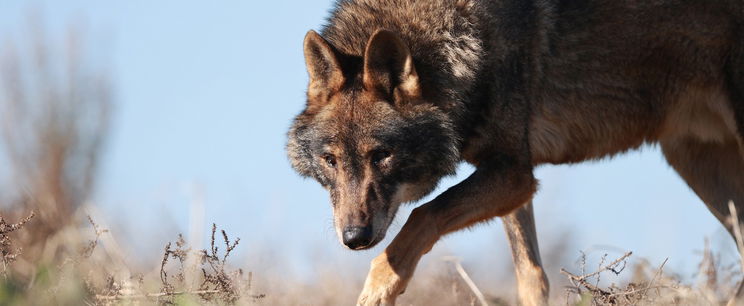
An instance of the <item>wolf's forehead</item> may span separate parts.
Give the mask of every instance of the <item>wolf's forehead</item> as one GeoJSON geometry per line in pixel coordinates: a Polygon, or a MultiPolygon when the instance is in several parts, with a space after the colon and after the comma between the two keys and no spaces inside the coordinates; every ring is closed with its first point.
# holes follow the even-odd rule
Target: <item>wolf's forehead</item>
{"type": "Polygon", "coordinates": [[[372,146],[376,146],[380,141],[379,129],[373,126],[365,126],[362,124],[351,122],[336,122],[336,124],[326,128],[323,136],[318,139],[322,146],[327,147],[341,147],[346,150],[357,149],[363,149],[372,146]]]}
{"type": "Polygon", "coordinates": [[[369,130],[386,124],[398,117],[395,111],[388,102],[382,101],[359,94],[349,93],[337,99],[325,108],[321,116],[322,120],[332,124],[338,129],[349,130],[369,130]]]}
{"type": "Polygon", "coordinates": [[[389,119],[372,116],[341,116],[325,120],[319,127],[320,132],[316,139],[320,145],[327,150],[331,148],[335,148],[347,151],[366,151],[379,147],[386,137],[386,131],[391,128],[391,123],[389,119]]]}

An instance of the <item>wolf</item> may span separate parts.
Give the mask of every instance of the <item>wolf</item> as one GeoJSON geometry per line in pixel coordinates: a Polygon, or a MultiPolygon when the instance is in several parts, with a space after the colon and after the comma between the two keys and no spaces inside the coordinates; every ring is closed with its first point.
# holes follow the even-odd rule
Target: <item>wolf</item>
{"type": "Polygon", "coordinates": [[[421,199],[434,189],[441,177],[453,174],[458,163],[467,162],[476,168],[468,178],[414,209],[397,236],[372,263],[357,304],[364,305],[391,305],[406,288],[419,260],[442,236],[502,216],[515,263],[519,302],[523,305],[547,305],[549,285],[540,260],[531,201],[539,185],[532,171],[541,164],[567,164],[604,158],[649,144],[659,145],[668,162],[731,233],[735,225],[727,221],[729,201],[744,213],[744,1],[647,0],[340,0],[320,32],[309,31],[304,40],[304,55],[309,76],[306,104],[288,131],[287,153],[292,166],[300,175],[313,178],[329,191],[336,232],[341,243],[354,251],[371,248],[382,240],[400,205],[421,199]]]}

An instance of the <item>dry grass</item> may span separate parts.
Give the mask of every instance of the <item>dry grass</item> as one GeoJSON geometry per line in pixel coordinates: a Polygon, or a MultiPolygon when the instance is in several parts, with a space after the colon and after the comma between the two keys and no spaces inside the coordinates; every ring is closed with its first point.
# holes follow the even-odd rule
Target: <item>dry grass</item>
{"type": "Polygon", "coordinates": [[[21,250],[13,246],[12,233],[22,230],[32,230],[33,222],[27,224],[33,214],[17,223],[10,224],[0,219],[0,239],[3,245],[5,270],[4,279],[0,284],[0,300],[5,305],[51,304],[70,305],[109,305],[125,303],[144,304],[248,304],[255,303],[264,298],[265,294],[254,294],[252,287],[252,273],[244,273],[242,269],[231,269],[227,263],[231,253],[238,245],[239,238],[231,241],[225,231],[220,231],[222,240],[217,240],[217,226],[213,226],[211,243],[209,249],[197,250],[190,248],[180,234],[175,243],[167,242],[161,263],[157,270],[142,274],[137,273],[125,263],[115,260],[120,257],[112,253],[110,249],[100,247],[102,236],[111,234],[107,229],[102,229],[92,218],[87,217],[90,227],[67,227],[46,244],[54,244],[53,250],[64,250],[52,257],[42,256],[40,262],[26,263],[16,267],[14,261],[21,250]],[[34,276],[30,278],[25,277],[29,264],[34,276]]]}
{"type": "Polygon", "coordinates": [[[739,264],[721,265],[719,261],[720,257],[711,249],[706,241],[697,275],[697,282],[690,283],[686,282],[674,273],[670,273],[665,270],[668,259],[655,266],[643,259],[632,265],[627,262],[633,253],[629,252],[606,264],[607,255],[603,256],[597,269],[591,272],[586,272],[586,257],[583,253],[579,261],[581,273],[574,273],[562,268],[561,272],[572,284],[565,289],[566,298],[563,304],[572,305],[724,305],[735,293],[742,275],[739,264]]]}
{"type": "MultiPolygon", "coordinates": [[[[328,270],[311,282],[304,282],[281,275],[255,275],[230,265],[230,259],[235,249],[240,246],[239,239],[232,239],[213,224],[209,246],[202,250],[188,245],[182,235],[165,244],[160,264],[154,265],[145,273],[139,273],[125,263],[119,261],[107,243],[112,233],[89,218],[80,218],[79,226],[66,229],[55,238],[53,243],[63,244],[64,253],[33,264],[34,278],[19,277],[15,264],[9,256],[5,277],[0,284],[0,299],[11,305],[44,304],[74,305],[165,304],[192,305],[198,304],[217,305],[344,305],[353,304],[361,287],[362,279],[352,280],[342,279],[336,271],[328,270]]],[[[587,258],[583,254],[578,262],[577,272],[566,269],[561,270],[571,284],[564,289],[554,285],[553,305],[717,305],[726,301],[733,291],[740,276],[737,265],[720,265],[717,255],[706,245],[701,262],[698,282],[686,283],[665,269],[666,261],[653,265],[643,260],[632,261],[631,252],[610,261],[605,255],[593,271],[587,267],[587,258]]],[[[400,305],[512,305],[514,301],[514,287],[510,284],[497,293],[487,290],[504,284],[478,284],[468,277],[467,266],[452,263],[451,258],[431,262],[418,271],[407,292],[399,298],[400,305]]],[[[32,216],[13,224],[2,222],[0,228],[1,236],[11,255],[17,255],[19,250],[12,238],[18,231],[31,230],[34,225],[32,216]]]]}
{"type": "Polygon", "coordinates": [[[201,250],[193,250],[186,242],[181,234],[174,243],[168,242],[165,247],[159,270],[160,288],[158,292],[148,291],[145,280],[141,278],[137,281],[138,286],[125,291],[124,284],[114,279],[110,279],[105,287],[88,286],[93,294],[91,298],[93,303],[102,305],[115,304],[121,302],[145,302],[163,304],[179,304],[185,301],[197,302],[201,304],[211,303],[220,304],[234,304],[241,300],[258,301],[266,296],[262,294],[253,294],[251,286],[252,278],[252,273],[245,274],[242,269],[230,270],[227,264],[227,259],[238,244],[239,239],[231,241],[225,231],[221,231],[224,242],[224,251],[220,252],[215,237],[218,228],[213,224],[210,248],[201,250]],[[197,270],[201,272],[194,278],[193,272],[197,270]]]}

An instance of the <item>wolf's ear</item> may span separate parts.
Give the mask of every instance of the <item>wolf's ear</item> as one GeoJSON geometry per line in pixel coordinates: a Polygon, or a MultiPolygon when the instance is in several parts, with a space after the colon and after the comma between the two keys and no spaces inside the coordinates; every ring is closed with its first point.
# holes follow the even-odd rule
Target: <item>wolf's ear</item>
{"type": "Polygon", "coordinates": [[[364,65],[363,80],[365,88],[369,90],[376,90],[384,93],[395,99],[396,104],[406,101],[415,100],[421,95],[420,85],[419,80],[410,51],[406,44],[393,32],[385,30],[379,30],[372,35],[367,44],[364,56],[364,65]]]}
{"type": "Polygon", "coordinates": [[[344,77],[336,52],[326,40],[313,30],[310,30],[306,35],[304,41],[304,54],[310,81],[308,89],[308,93],[310,97],[316,97],[321,94],[338,90],[341,88],[344,82],[344,77]]]}

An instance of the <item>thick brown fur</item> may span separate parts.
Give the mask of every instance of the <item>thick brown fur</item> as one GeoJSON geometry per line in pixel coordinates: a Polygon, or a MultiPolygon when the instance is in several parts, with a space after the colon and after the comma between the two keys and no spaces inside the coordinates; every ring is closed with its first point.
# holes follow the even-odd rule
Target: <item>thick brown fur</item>
{"type": "Polygon", "coordinates": [[[736,0],[706,1],[680,0],[531,0],[341,0],[320,34],[310,31],[305,40],[305,55],[310,77],[307,107],[295,120],[289,134],[288,151],[293,167],[301,174],[316,179],[330,191],[339,239],[351,249],[370,248],[382,239],[400,203],[415,201],[432,191],[441,177],[452,173],[460,160],[476,166],[474,174],[414,211],[396,238],[373,263],[358,303],[366,305],[393,304],[413,274],[418,261],[442,235],[503,215],[515,262],[522,305],[538,305],[547,303],[548,284],[541,266],[530,203],[537,186],[532,170],[538,165],[572,163],[614,155],[650,143],[660,143],[667,160],[724,224],[728,201],[734,201],[744,211],[744,2],[736,0]]]}

